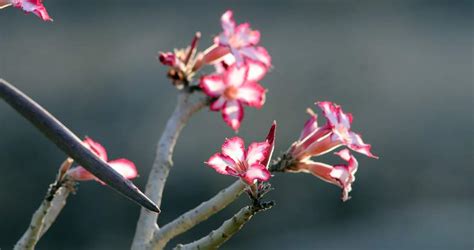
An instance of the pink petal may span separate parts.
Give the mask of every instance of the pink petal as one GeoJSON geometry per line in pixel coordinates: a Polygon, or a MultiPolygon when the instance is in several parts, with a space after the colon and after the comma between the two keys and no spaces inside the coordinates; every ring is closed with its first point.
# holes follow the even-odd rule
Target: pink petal
{"type": "Polygon", "coordinates": [[[264,142],[257,142],[250,144],[249,148],[248,148],[246,160],[250,166],[257,163],[261,163],[266,159],[269,154],[271,149],[271,145],[266,141],[264,142]]]}
{"type": "Polygon", "coordinates": [[[248,66],[248,70],[247,81],[256,82],[260,81],[265,75],[267,72],[267,68],[263,63],[251,60],[247,60],[246,62],[248,66]]]}
{"type": "Polygon", "coordinates": [[[91,173],[84,168],[80,166],[79,166],[72,168],[67,171],[67,175],[72,179],[77,181],[81,181],[96,180],[97,178],[91,173]]]}
{"type": "Polygon", "coordinates": [[[379,157],[372,154],[371,151],[371,145],[369,144],[364,143],[360,135],[356,133],[351,131],[350,134],[351,139],[351,143],[348,145],[347,146],[351,149],[357,152],[365,155],[372,158],[378,159],[379,157]]]}
{"type": "Polygon", "coordinates": [[[211,97],[217,97],[221,95],[224,91],[226,86],[221,75],[208,75],[206,76],[201,77],[199,87],[203,90],[205,94],[211,97]]]}
{"type": "Polygon", "coordinates": [[[53,20],[49,15],[41,0],[11,0],[12,4],[14,7],[21,8],[23,11],[32,13],[36,15],[42,19],[44,21],[53,21],[53,20]]]}
{"type": "Polygon", "coordinates": [[[326,118],[331,126],[333,126],[337,124],[338,122],[338,106],[331,102],[325,101],[323,102],[318,102],[316,103],[321,109],[323,113],[323,114],[326,118]]]}
{"type": "Polygon", "coordinates": [[[271,67],[271,58],[267,51],[264,47],[247,47],[240,49],[239,52],[246,57],[255,61],[261,62],[262,63],[267,67],[271,67]]]}
{"type": "Polygon", "coordinates": [[[309,120],[307,120],[302,131],[300,135],[299,140],[303,140],[304,139],[314,131],[318,129],[317,116],[312,110],[308,108],[307,111],[310,116],[311,116],[309,120]]]}
{"type": "Polygon", "coordinates": [[[270,179],[271,175],[264,165],[260,164],[257,163],[250,166],[242,177],[242,178],[246,183],[250,185],[254,184],[256,180],[261,181],[267,181],[270,179]]]}
{"type": "Polygon", "coordinates": [[[224,96],[220,96],[218,99],[211,103],[210,108],[213,111],[217,111],[223,109],[224,106],[226,102],[226,100],[224,96]]]}
{"type": "Polygon", "coordinates": [[[235,31],[234,36],[236,36],[236,39],[239,40],[239,47],[254,46],[259,43],[260,37],[260,33],[259,31],[255,31],[250,29],[250,24],[248,23],[242,23],[235,28],[235,31]]]}
{"type": "Polygon", "coordinates": [[[247,82],[239,88],[238,87],[237,99],[247,105],[253,107],[257,108],[261,108],[265,102],[265,93],[266,91],[260,84],[252,82],[247,82]]]}
{"type": "Polygon", "coordinates": [[[230,157],[225,155],[221,153],[217,153],[212,156],[209,159],[206,163],[207,164],[216,171],[221,174],[230,175],[234,175],[233,172],[235,172],[235,162],[230,157]],[[232,171],[228,170],[231,169],[232,171]]]}
{"type": "Polygon", "coordinates": [[[236,131],[237,131],[243,118],[244,112],[242,105],[239,101],[233,100],[226,102],[223,109],[222,110],[222,115],[224,120],[230,127],[236,131]]]}
{"type": "Polygon", "coordinates": [[[108,162],[108,163],[113,169],[127,179],[132,179],[137,177],[138,173],[136,167],[134,163],[127,159],[121,158],[122,159],[118,159],[108,162]]]}
{"type": "Polygon", "coordinates": [[[101,158],[102,160],[107,161],[108,159],[106,150],[100,143],[96,142],[89,137],[86,137],[83,142],[85,146],[101,158]]]}
{"type": "Polygon", "coordinates": [[[268,150],[264,160],[261,161],[261,165],[262,164],[268,168],[268,165],[272,157],[273,152],[275,144],[276,126],[276,121],[274,121],[268,133],[266,138],[266,142],[270,145],[270,149],[268,150]]]}
{"type": "Polygon", "coordinates": [[[235,64],[228,68],[228,69],[224,74],[224,81],[227,86],[231,86],[240,87],[246,80],[248,68],[247,66],[239,66],[235,64]]]}
{"type": "Polygon", "coordinates": [[[177,58],[175,54],[171,52],[160,52],[159,55],[159,61],[164,65],[170,66],[173,67],[177,65],[177,58]]]}
{"type": "Polygon", "coordinates": [[[225,143],[222,146],[222,152],[223,154],[228,156],[234,160],[234,162],[238,163],[239,162],[243,162],[245,158],[244,143],[243,139],[239,137],[234,137],[230,139],[226,139],[225,143]]]}
{"type": "Polygon", "coordinates": [[[223,29],[226,34],[230,34],[234,33],[234,29],[236,25],[235,21],[233,17],[233,13],[231,10],[227,10],[221,17],[221,25],[223,29]]]}

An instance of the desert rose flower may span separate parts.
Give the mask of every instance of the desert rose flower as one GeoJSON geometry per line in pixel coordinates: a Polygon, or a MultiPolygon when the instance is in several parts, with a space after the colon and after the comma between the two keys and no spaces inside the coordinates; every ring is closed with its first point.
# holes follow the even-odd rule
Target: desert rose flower
{"type": "MultiPolygon", "coordinates": [[[[260,40],[260,32],[256,30],[252,30],[249,23],[244,23],[237,25],[233,17],[233,12],[228,9],[221,17],[221,24],[223,31],[221,34],[214,38],[214,44],[221,48],[224,48],[234,56],[238,64],[240,65],[244,63],[244,58],[263,63],[267,67],[271,67],[271,58],[267,51],[264,47],[257,46],[260,40]]],[[[216,54],[222,54],[221,50],[217,49],[218,53],[216,54]]]]}
{"type": "Polygon", "coordinates": [[[340,146],[346,146],[352,150],[373,158],[379,158],[371,153],[371,145],[364,143],[360,135],[350,130],[353,118],[350,113],[344,113],[340,106],[331,102],[318,102],[317,105],[322,110],[323,114],[327,120],[327,122],[324,126],[318,127],[316,114],[310,110],[309,111],[311,117],[306,123],[298,141],[292,146],[291,151],[293,158],[298,159],[305,159],[314,156],[318,156],[326,153],[340,146]]]}
{"type": "Polygon", "coordinates": [[[215,74],[203,76],[200,81],[200,87],[205,94],[215,99],[210,106],[211,111],[221,111],[224,121],[233,129],[237,131],[240,125],[244,115],[243,105],[257,108],[261,108],[265,101],[265,94],[266,90],[257,82],[266,74],[266,68],[257,62],[250,62],[241,66],[234,64],[215,74]]]}
{"type": "MultiPolygon", "coordinates": [[[[106,150],[102,145],[88,137],[86,137],[84,141],[83,140],[84,145],[103,160],[108,163],[108,165],[125,178],[128,179],[132,179],[138,176],[137,170],[135,164],[127,159],[122,158],[114,160],[108,161],[108,158],[106,150]]],[[[77,166],[77,167],[70,169],[67,173],[68,176],[74,180],[78,181],[82,181],[95,180],[106,185],[91,173],[81,166],[77,166]]]]}
{"type": "Polygon", "coordinates": [[[11,5],[14,7],[21,9],[25,12],[28,13],[33,13],[44,21],[53,21],[53,20],[49,15],[41,0],[0,0],[0,9],[11,5]]]}
{"type": "Polygon", "coordinates": [[[355,180],[355,174],[357,170],[358,163],[355,157],[351,155],[349,149],[344,149],[334,154],[338,155],[342,159],[348,163],[346,164],[340,164],[332,166],[324,163],[311,161],[309,159],[298,162],[294,167],[288,169],[288,172],[301,172],[310,173],[319,178],[329,183],[339,186],[342,190],[342,195],[341,197],[342,201],[346,201],[350,198],[349,193],[352,189],[352,184],[355,180]]]}
{"type": "Polygon", "coordinates": [[[275,134],[276,123],[274,123],[271,128],[266,140],[263,142],[256,142],[249,145],[248,150],[245,150],[244,142],[240,137],[236,137],[226,140],[222,147],[222,152],[214,154],[206,163],[216,171],[221,174],[235,176],[240,178],[245,182],[250,185],[254,184],[257,181],[267,181],[270,179],[271,175],[267,168],[269,162],[273,151],[275,134]]]}

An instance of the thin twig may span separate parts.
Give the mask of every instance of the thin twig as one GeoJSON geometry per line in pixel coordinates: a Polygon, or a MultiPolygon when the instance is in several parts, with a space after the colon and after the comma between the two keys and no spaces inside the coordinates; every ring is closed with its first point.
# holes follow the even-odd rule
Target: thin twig
{"type": "Polygon", "coordinates": [[[179,235],[187,231],[201,222],[206,220],[211,216],[225,208],[242,194],[246,184],[239,180],[228,187],[222,190],[212,198],[202,203],[194,209],[190,210],[176,219],[162,227],[160,230],[156,231],[153,239],[150,244],[151,249],[163,249],[170,240],[179,235]]]}
{"type": "Polygon", "coordinates": [[[269,205],[262,207],[251,206],[247,206],[243,208],[236,214],[231,218],[227,220],[218,228],[206,236],[196,241],[184,245],[182,244],[176,246],[175,249],[179,250],[198,249],[216,249],[218,248],[240,230],[257,212],[269,209],[274,204],[269,202],[269,205]]]}
{"type": "Polygon", "coordinates": [[[83,145],[80,139],[58,120],[37,103],[25,94],[3,79],[0,79],[0,98],[4,99],[7,103],[28,120],[51,141],[55,144],[68,155],[93,174],[119,193],[152,211],[159,212],[159,208],[149,199],[130,181],[123,178],[120,174],[116,172],[105,162],[83,145]]]}
{"type": "MultiPolygon", "coordinates": [[[[179,94],[176,108],[169,119],[158,143],[155,159],[151,171],[149,175],[145,193],[155,203],[160,207],[164,187],[171,168],[173,164],[172,159],[173,151],[180,133],[191,116],[196,112],[208,104],[208,98],[203,98],[196,102],[189,101],[191,94],[187,89],[183,89],[179,94]]],[[[153,236],[153,235],[158,228],[157,224],[158,214],[142,209],[137,225],[135,236],[132,245],[132,249],[146,249],[153,236]]]]}

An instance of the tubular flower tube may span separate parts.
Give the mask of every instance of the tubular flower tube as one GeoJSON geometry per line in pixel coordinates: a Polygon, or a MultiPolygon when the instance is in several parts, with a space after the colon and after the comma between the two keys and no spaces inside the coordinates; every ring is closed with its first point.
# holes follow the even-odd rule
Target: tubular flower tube
{"type": "Polygon", "coordinates": [[[323,127],[318,127],[316,114],[310,110],[308,110],[311,117],[306,123],[297,142],[295,142],[290,150],[293,158],[302,160],[314,156],[318,156],[326,153],[340,146],[345,146],[357,152],[373,158],[379,158],[371,153],[371,145],[364,143],[360,135],[350,130],[353,118],[350,113],[344,113],[340,106],[331,102],[317,102],[318,107],[322,110],[323,114],[327,120],[327,122],[323,127]]]}
{"type": "MultiPolygon", "coordinates": [[[[138,173],[135,164],[127,159],[122,158],[114,160],[108,161],[108,158],[106,150],[102,145],[96,142],[87,136],[83,142],[83,144],[103,160],[108,163],[108,165],[125,178],[128,179],[132,179],[138,176],[138,173]]],[[[66,174],[72,179],[78,181],[82,181],[95,180],[99,182],[104,185],[106,185],[91,173],[81,166],[76,167],[71,169],[66,174]]]]}
{"type": "Polygon", "coordinates": [[[256,81],[262,79],[266,72],[266,68],[258,62],[252,62],[239,67],[236,63],[226,68],[220,73],[203,76],[200,81],[200,87],[205,94],[215,99],[210,106],[211,111],[221,111],[224,121],[233,129],[237,131],[240,125],[244,115],[243,105],[257,108],[261,108],[265,101],[265,94],[266,90],[256,81]]]}
{"type": "Polygon", "coordinates": [[[244,63],[244,59],[251,59],[251,60],[263,63],[267,67],[271,67],[271,58],[267,51],[264,47],[257,46],[260,40],[260,32],[256,30],[252,30],[249,23],[244,23],[237,25],[233,17],[233,12],[228,9],[221,17],[221,24],[223,31],[221,34],[214,38],[214,44],[221,48],[224,48],[235,57],[237,64],[241,65],[244,63]]]}
{"type": "Polygon", "coordinates": [[[349,149],[344,149],[334,154],[338,155],[342,159],[348,163],[346,164],[340,164],[332,166],[324,163],[307,160],[301,161],[291,168],[286,171],[291,172],[299,172],[310,173],[326,182],[339,186],[342,190],[342,195],[341,197],[342,201],[346,201],[350,199],[349,193],[352,189],[352,184],[355,180],[355,174],[358,167],[358,163],[355,157],[351,155],[349,149]]]}
{"type": "Polygon", "coordinates": [[[244,142],[240,137],[236,137],[226,140],[222,147],[222,152],[214,154],[206,163],[217,172],[221,174],[235,176],[240,178],[249,185],[253,184],[257,181],[267,181],[270,179],[271,175],[267,168],[268,162],[269,162],[273,151],[276,123],[274,123],[271,128],[266,140],[263,142],[256,142],[251,144],[245,151],[244,142]]]}
{"type": "Polygon", "coordinates": [[[22,9],[25,13],[33,13],[44,21],[53,21],[53,20],[49,15],[41,0],[0,0],[0,9],[8,6],[11,5],[16,8],[22,9]]]}

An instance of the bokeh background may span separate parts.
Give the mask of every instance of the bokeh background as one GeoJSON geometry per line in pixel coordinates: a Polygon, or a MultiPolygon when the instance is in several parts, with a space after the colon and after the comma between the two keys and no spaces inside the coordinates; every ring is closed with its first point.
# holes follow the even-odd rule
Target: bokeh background
{"type": "MultiPolygon", "coordinates": [[[[376,161],[357,154],[360,166],[351,201],[343,203],[339,200],[340,190],[309,175],[301,174],[279,174],[271,181],[276,190],[268,196],[278,204],[268,212],[259,214],[225,245],[225,249],[473,249],[473,241],[473,37],[472,1],[193,1],[166,3],[162,1],[69,1],[47,0],[46,5],[55,23],[44,23],[34,16],[9,7],[0,12],[0,77],[7,79],[43,105],[80,136],[88,135],[101,142],[108,150],[111,158],[126,157],[137,163],[141,177],[134,182],[143,188],[154,157],[155,145],[175,104],[175,90],[165,77],[166,69],[157,63],[156,52],[186,46],[196,30],[203,33],[201,48],[205,48],[220,31],[219,16],[227,9],[233,9],[238,22],[248,21],[262,32],[262,43],[272,55],[274,68],[261,83],[269,89],[266,105],[260,110],[248,109],[239,134],[248,142],[262,140],[274,118],[279,123],[276,154],[285,150],[296,138],[307,116],[304,110],[317,100],[330,100],[340,104],[355,116],[354,127],[382,158],[376,161]]],[[[9,249],[23,233],[45,193],[65,155],[8,106],[2,103],[0,109],[0,249],[9,249]]],[[[126,249],[130,246],[140,208],[99,183],[81,183],[77,195],[72,196],[56,223],[39,243],[38,249],[126,249]]],[[[217,114],[205,110],[194,116],[182,134],[175,151],[174,166],[165,191],[160,224],[168,222],[233,182],[233,178],[219,175],[202,163],[221,146],[223,139],[234,135],[217,114]]],[[[172,242],[167,247],[191,241],[206,234],[248,202],[244,196],[236,203],[172,242]]],[[[335,163],[337,158],[325,156],[324,161],[335,163]]]]}

